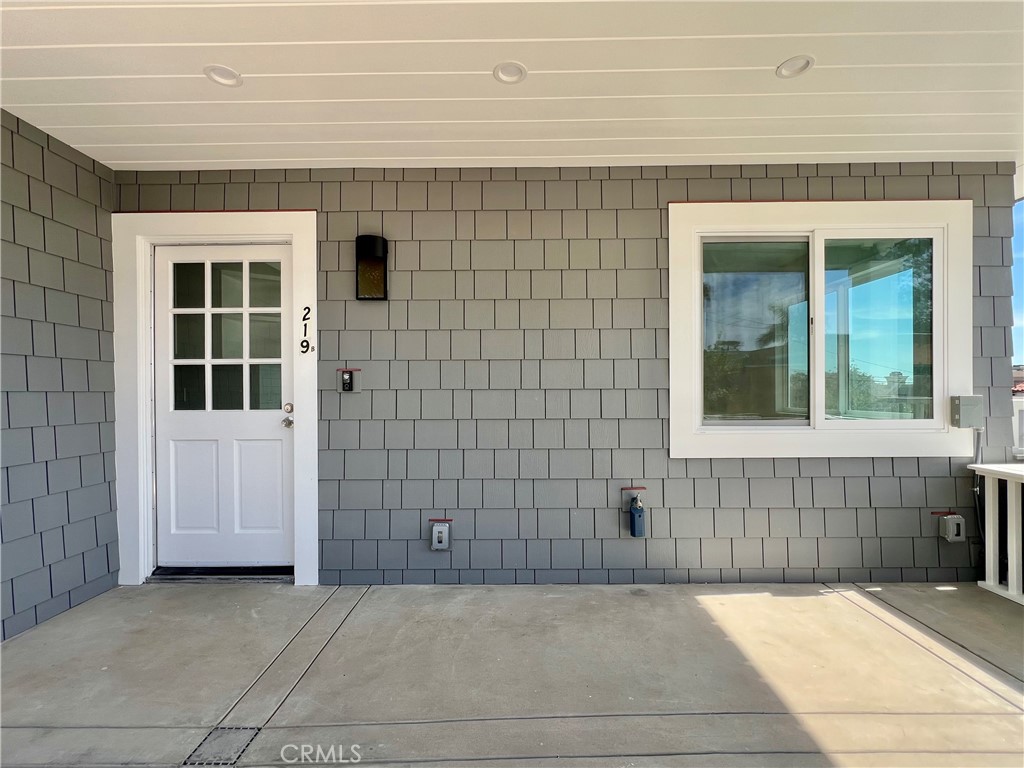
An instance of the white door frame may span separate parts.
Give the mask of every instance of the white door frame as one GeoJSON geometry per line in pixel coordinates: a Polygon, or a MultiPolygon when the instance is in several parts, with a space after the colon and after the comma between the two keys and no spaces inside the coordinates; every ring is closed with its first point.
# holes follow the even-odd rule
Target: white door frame
{"type": "Polygon", "coordinates": [[[164,244],[246,243],[289,243],[292,247],[293,313],[311,307],[308,339],[313,348],[309,354],[296,354],[293,368],[295,417],[294,433],[294,576],[296,585],[318,584],[318,420],[316,330],[317,240],[315,211],[113,214],[112,219],[113,243],[115,455],[118,534],[120,560],[119,585],[141,585],[155,568],[155,439],[153,397],[153,310],[154,246],[164,244]]]}

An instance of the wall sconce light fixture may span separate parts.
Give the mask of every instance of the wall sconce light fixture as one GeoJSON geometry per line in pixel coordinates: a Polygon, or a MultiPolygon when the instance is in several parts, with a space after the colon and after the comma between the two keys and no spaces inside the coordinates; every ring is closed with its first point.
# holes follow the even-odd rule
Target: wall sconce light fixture
{"type": "Polygon", "coordinates": [[[384,300],[388,299],[387,286],[388,260],[388,241],[383,237],[375,235],[360,235],[355,238],[356,256],[356,298],[360,300],[384,300]]]}

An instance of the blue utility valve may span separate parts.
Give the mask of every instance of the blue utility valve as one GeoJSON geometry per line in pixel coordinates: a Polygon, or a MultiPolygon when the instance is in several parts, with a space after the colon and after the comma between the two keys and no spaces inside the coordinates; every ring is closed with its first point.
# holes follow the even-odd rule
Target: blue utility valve
{"type": "Polygon", "coordinates": [[[645,537],[645,509],[639,494],[632,498],[629,509],[630,521],[630,533],[632,537],[645,537]]]}

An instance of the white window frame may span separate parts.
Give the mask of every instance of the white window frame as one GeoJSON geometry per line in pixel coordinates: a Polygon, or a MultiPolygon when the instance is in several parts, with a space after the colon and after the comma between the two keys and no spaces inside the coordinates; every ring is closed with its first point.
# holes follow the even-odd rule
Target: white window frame
{"type": "MultiPolygon", "coordinates": [[[[932,274],[933,291],[932,330],[933,371],[942,371],[946,369],[945,315],[947,302],[934,300],[945,293],[940,289],[945,283],[945,232],[943,228],[912,226],[896,228],[856,228],[856,238],[871,239],[925,238],[931,240],[933,245],[932,274]]],[[[933,376],[933,417],[929,419],[874,419],[867,415],[859,420],[827,419],[825,413],[825,377],[820,375],[811,379],[815,389],[812,399],[815,409],[811,421],[818,429],[855,430],[922,430],[933,431],[944,426],[943,413],[945,409],[939,376],[933,376]]],[[[851,229],[818,229],[812,242],[812,306],[816,306],[812,327],[820,330],[812,335],[812,360],[823,360],[825,352],[825,275],[822,266],[825,262],[824,248],[827,240],[851,238],[851,229]]]]}
{"type": "Polygon", "coordinates": [[[669,284],[670,456],[674,458],[708,458],[962,456],[973,456],[973,430],[955,428],[950,424],[949,397],[973,394],[973,209],[971,201],[824,201],[818,202],[710,203],[670,203],[669,208],[669,284]],[[810,238],[811,358],[811,409],[809,425],[774,424],[707,425],[703,424],[703,275],[702,242],[716,238],[780,237],[810,238]],[[823,242],[828,238],[891,237],[895,235],[933,238],[933,289],[934,418],[926,420],[825,420],[823,242]]]}

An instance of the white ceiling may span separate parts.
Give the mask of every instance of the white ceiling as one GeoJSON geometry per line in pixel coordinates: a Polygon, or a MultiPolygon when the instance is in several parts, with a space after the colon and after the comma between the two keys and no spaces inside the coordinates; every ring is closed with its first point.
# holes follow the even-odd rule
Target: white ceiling
{"type": "Polygon", "coordinates": [[[398,0],[347,2],[108,2],[3,2],[0,101],[6,109],[115,169],[607,165],[948,160],[1014,160],[1020,164],[1024,150],[1024,2],[729,2],[398,0]],[[232,89],[212,84],[201,72],[208,63],[227,64],[244,74],[244,86],[232,89]],[[530,75],[519,85],[502,85],[491,76],[494,65],[509,58],[525,63],[530,75]],[[813,54],[818,64],[801,78],[776,78],[775,66],[795,54],[813,54]]]}

